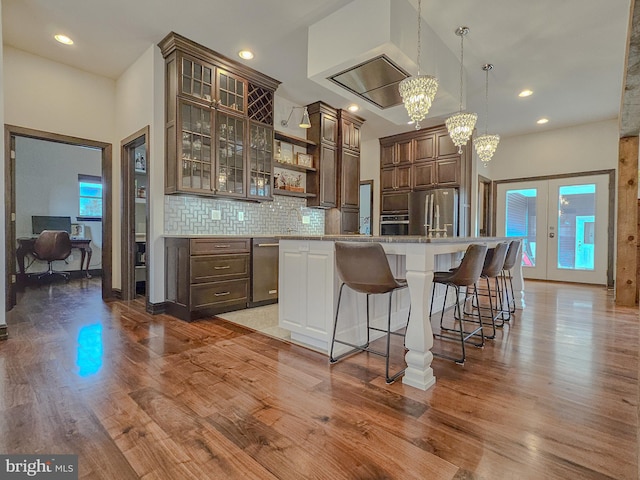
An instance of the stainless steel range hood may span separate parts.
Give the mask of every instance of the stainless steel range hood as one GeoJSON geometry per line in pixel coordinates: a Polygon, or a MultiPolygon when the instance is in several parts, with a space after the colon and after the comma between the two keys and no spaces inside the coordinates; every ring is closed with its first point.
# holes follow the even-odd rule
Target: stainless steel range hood
{"type": "Polygon", "coordinates": [[[327,78],[331,81],[382,109],[393,107],[402,103],[397,84],[410,75],[383,54],[327,78]]]}

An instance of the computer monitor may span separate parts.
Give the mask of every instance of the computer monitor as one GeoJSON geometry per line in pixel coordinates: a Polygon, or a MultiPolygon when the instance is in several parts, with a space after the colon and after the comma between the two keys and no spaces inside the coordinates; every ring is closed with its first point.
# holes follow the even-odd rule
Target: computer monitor
{"type": "Polygon", "coordinates": [[[45,230],[62,230],[71,233],[71,217],[57,216],[32,216],[32,228],[33,234],[39,234],[45,230]]]}

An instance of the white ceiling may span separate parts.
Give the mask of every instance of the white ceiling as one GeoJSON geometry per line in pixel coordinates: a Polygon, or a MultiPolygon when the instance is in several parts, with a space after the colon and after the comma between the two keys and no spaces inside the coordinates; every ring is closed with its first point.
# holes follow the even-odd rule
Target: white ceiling
{"type": "MultiPolygon", "coordinates": [[[[478,130],[484,132],[485,115],[483,63],[495,64],[489,80],[489,132],[506,136],[618,117],[620,107],[630,6],[629,0],[422,0],[423,18],[455,55],[459,55],[459,38],[453,32],[458,25],[467,25],[471,31],[465,39],[465,65],[468,75],[468,110],[479,113],[478,130]],[[534,90],[534,96],[520,100],[516,94],[525,87],[534,90]],[[539,126],[534,122],[543,115],[551,120],[546,126],[539,126]]],[[[248,65],[281,81],[278,94],[300,105],[322,100],[337,108],[345,108],[351,101],[307,79],[307,27],[348,4],[351,0],[235,0],[229,1],[187,0],[2,0],[3,40],[5,44],[69,65],[115,79],[151,45],[156,43],[172,30],[233,59],[242,47],[254,50],[256,57],[248,65]],[[51,37],[61,31],[76,41],[72,48],[57,44],[51,37]]],[[[395,124],[368,110],[363,101],[361,114],[377,137],[409,130],[409,126],[395,124]]],[[[431,118],[428,123],[441,123],[444,118],[431,118]]],[[[418,0],[408,0],[416,7],[418,0]]],[[[413,23],[407,29],[416,29],[413,23]]]]}

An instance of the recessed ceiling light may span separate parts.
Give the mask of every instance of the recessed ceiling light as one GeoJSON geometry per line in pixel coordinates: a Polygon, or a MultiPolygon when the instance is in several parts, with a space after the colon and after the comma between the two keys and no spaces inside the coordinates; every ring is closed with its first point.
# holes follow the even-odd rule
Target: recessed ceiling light
{"type": "Polygon", "coordinates": [[[549,122],[549,119],[545,118],[541,118],[535,123],[540,124],[545,124],[549,122]]]}
{"type": "Polygon", "coordinates": [[[517,95],[520,97],[527,97],[532,95],[533,93],[533,91],[528,89],[526,89],[522,91],[517,95]]]}
{"type": "Polygon", "coordinates": [[[254,53],[248,50],[242,50],[238,52],[239,57],[246,60],[249,60],[254,58],[254,53]]]}
{"type": "Polygon", "coordinates": [[[349,106],[348,109],[350,112],[355,112],[359,110],[359,106],[355,104],[353,104],[349,106]]]}
{"type": "Polygon", "coordinates": [[[71,45],[74,43],[72,39],[65,35],[61,34],[56,34],[54,37],[56,41],[65,45],[71,45]]]}

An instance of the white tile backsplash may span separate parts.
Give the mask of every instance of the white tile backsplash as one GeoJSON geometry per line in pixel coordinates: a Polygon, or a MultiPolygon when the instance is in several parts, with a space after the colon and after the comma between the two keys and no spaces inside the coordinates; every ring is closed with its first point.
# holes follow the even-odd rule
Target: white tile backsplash
{"type": "Polygon", "coordinates": [[[306,200],[294,197],[274,196],[274,201],[261,203],[176,195],[165,195],[164,221],[166,234],[185,235],[202,234],[252,236],[297,234],[306,235],[324,235],[325,214],[323,210],[306,207],[306,200]],[[212,210],[220,211],[220,220],[212,220],[212,210]],[[308,216],[311,222],[303,225],[303,216],[308,216]],[[238,220],[241,215],[243,221],[238,220]]]}

